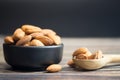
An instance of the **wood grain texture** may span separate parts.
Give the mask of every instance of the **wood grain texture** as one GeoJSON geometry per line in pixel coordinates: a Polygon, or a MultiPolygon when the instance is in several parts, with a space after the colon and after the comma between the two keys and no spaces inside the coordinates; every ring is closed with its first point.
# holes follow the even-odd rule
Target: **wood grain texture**
{"type": "Polygon", "coordinates": [[[27,71],[13,70],[4,60],[2,48],[3,40],[4,37],[0,36],[0,80],[55,80],[74,80],[119,80],[120,78],[120,63],[109,64],[102,68],[97,70],[92,71],[78,70],[71,68],[66,64],[68,60],[69,60],[73,57],[72,56],[73,51],[80,47],[86,47],[92,51],[99,50],[99,49],[102,50],[105,55],[109,55],[113,54],[120,55],[120,38],[63,38],[62,40],[64,44],[64,49],[63,58],[61,62],[59,63],[61,64],[63,68],[62,71],[55,73],[46,73],[46,71],[27,71]]]}

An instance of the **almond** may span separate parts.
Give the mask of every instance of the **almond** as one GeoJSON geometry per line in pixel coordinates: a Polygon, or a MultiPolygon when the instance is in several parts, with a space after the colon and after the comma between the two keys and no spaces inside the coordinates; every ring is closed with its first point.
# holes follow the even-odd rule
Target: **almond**
{"type": "Polygon", "coordinates": [[[51,73],[60,71],[62,68],[62,66],[57,64],[53,64],[49,66],[48,66],[46,70],[46,71],[51,72],[51,73]]]}
{"type": "Polygon", "coordinates": [[[4,38],[4,42],[7,44],[13,44],[14,42],[13,38],[11,37],[13,36],[7,36],[4,38]]]}
{"type": "Polygon", "coordinates": [[[72,59],[68,61],[67,64],[68,65],[71,67],[75,67],[75,64],[72,59]]]}
{"type": "Polygon", "coordinates": [[[30,46],[44,46],[44,45],[40,40],[34,39],[30,42],[30,46]]]}
{"type": "Polygon", "coordinates": [[[45,35],[52,34],[54,34],[55,36],[56,32],[50,29],[42,29],[41,32],[42,33],[45,35]]]}
{"type": "Polygon", "coordinates": [[[20,28],[18,28],[14,31],[13,35],[13,39],[16,41],[17,41],[24,37],[25,36],[25,32],[20,28]]]}
{"type": "Polygon", "coordinates": [[[94,59],[98,59],[103,58],[103,54],[101,50],[98,50],[98,51],[94,53],[94,59]]]}
{"type": "Polygon", "coordinates": [[[76,59],[88,59],[88,55],[86,54],[80,54],[76,56],[76,59]]]}
{"type": "Polygon", "coordinates": [[[54,43],[53,40],[46,36],[38,36],[35,38],[39,40],[46,46],[48,46],[53,44],[54,43]]]}
{"type": "Polygon", "coordinates": [[[79,55],[80,54],[84,54],[90,50],[86,49],[88,48],[83,47],[79,48],[73,52],[73,56],[72,54],[73,57],[79,55]]]}
{"type": "Polygon", "coordinates": [[[21,29],[27,34],[35,33],[36,32],[40,32],[42,29],[39,27],[31,25],[25,25],[21,26],[21,29]]]}
{"type": "Polygon", "coordinates": [[[30,46],[30,42],[26,42],[28,43],[23,44],[23,46],[30,46]]]}
{"type": "Polygon", "coordinates": [[[56,45],[61,44],[61,38],[57,35],[51,34],[46,35],[54,41],[54,44],[58,44],[56,45]]]}
{"type": "Polygon", "coordinates": [[[39,33],[38,32],[30,34],[33,38],[41,36],[45,36],[44,35],[43,33],[39,33]]]}
{"type": "Polygon", "coordinates": [[[40,32],[42,30],[38,29],[29,29],[24,32],[27,34],[32,34],[30,33],[40,32]]]}
{"type": "Polygon", "coordinates": [[[19,46],[21,46],[29,42],[30,40],[31,42],[32,36],[31,35],[27,35],[25,36],[18,41],[17,41],[16,45],[19,46]]]}

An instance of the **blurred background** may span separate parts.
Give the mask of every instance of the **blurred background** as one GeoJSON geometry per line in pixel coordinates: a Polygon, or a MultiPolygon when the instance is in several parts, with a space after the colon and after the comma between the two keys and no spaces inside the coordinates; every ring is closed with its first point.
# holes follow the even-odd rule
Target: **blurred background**
{"type": "Polygon", "coordinates": [[[12,34],[14,30],[24,24],[30,24],[34,25],[39,26],[42,28],[49,28],[54,30],[60,35],[63,37],[120,37],[120,1],[118,0],[0,0],[0,33],[1,35],[12,34]]]}

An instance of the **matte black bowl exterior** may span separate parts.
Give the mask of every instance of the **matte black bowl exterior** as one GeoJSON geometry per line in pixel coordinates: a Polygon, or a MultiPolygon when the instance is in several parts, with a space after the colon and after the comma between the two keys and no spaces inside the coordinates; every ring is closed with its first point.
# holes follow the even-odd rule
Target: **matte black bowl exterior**
{"type": "Polygon", "coordinates": [[[30,68],[38,68],[50,65],[51,64],[56,64],[60,62],[62,58],[63,52],[63,44],[51,46],[42,46],[44,47],[40,46],[42,47],[32,46],[27,47],[17,46],[13,45],[3,44],[3,49],[4,57],[7,63],[13,67],[30,68]]]}

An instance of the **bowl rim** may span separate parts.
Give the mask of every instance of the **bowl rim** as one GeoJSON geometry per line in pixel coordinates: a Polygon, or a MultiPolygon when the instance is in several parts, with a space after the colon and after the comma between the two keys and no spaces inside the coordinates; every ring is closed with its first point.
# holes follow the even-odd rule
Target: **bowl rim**
{"type": "Polygon", "coordinates": [[[3,43],[3,47],[5,44],[7,46],[19,48],[52,48],[61,47],[65,45],[63,43],[56,45],[44,46],[18,46],[9,44],[3,43]]]}

